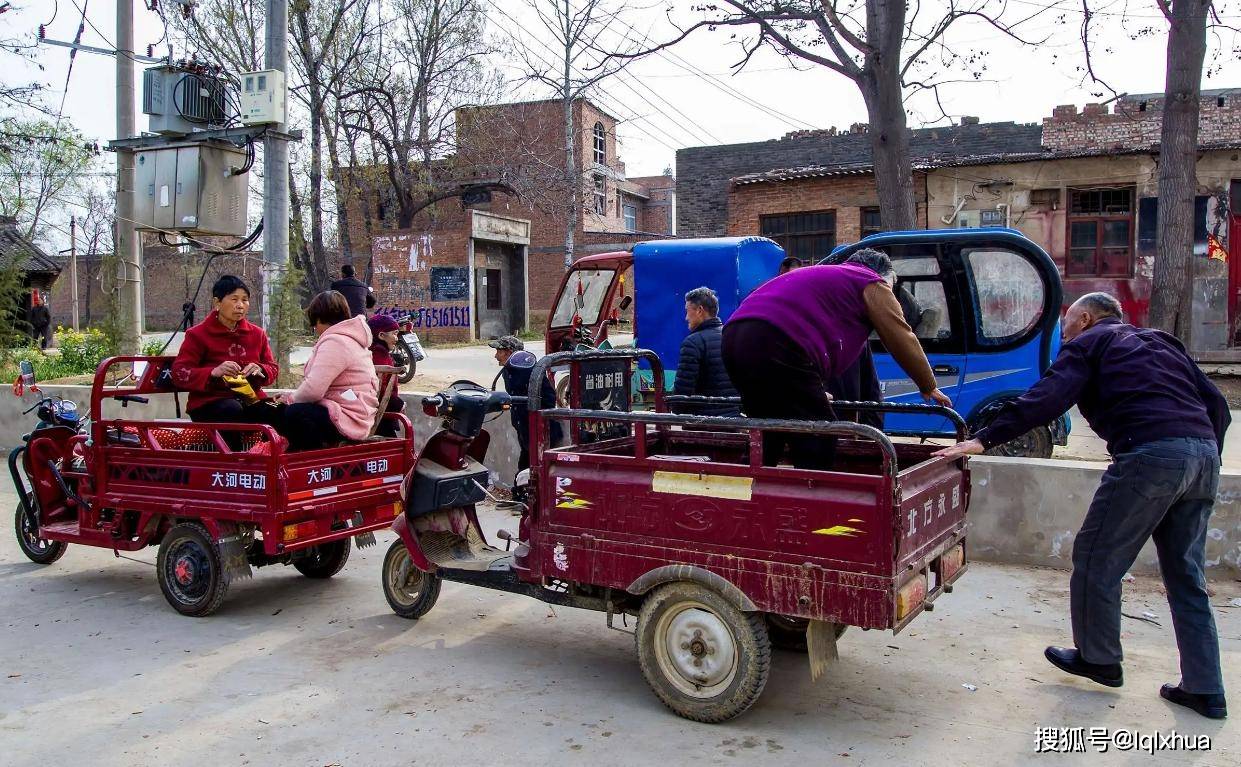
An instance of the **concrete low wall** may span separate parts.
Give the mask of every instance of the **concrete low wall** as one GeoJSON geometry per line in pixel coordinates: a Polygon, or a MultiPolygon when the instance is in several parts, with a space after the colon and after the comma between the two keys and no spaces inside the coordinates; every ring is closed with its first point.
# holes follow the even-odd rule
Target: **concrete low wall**
{"type": "MultiPolygon", "coordinates": [[[[972,486],[969,538],[971,559],[1071,569],[1072,544],[1108,463],[1096,462],[983,457],[971,458],[972,486]]],[[[1241,472],[1223,471],[1214,512],[1210,521],[1206,553],[1208,578],[1241,577],[1241,472]]],[[[1154,545],[1147,543],[1131,571],[1157,575],[1158,567],[1154,545]]]]}
{"type": "MultiPolygon", "coordinates": [[[[1107,463],[1096,462],[978,457],[971,459],[973,487],[969,512],[971,559],[1070,569],[1072,544],[1107,463]]],[[[1219,494],[1209,530],[1206,556],[1209,577],[1241,577],[1241,472],[1225,470],[1221,477],[1219,494]]],[[[496,483],[508,487],[516,470],[518,451],[515,434],[507,415],[499,415],[488,425],[491,441],[486,460],[496,483]]],[[[32,425],[32,417],[20,413],[33,402],[29,396],[24,400],[6,396],[0,398],[0,445],[13,446],[32,425]]],[[[158,395],[147,406],[131,405],[123,411],[114,401],[106,404],[105,415],[149,419],[176,418],[172,395],[158,395]]],[[[422,414],[419,404],[423,394],[402,393],[415,429],[415,445],[420,448],[438,425],[438,421],[422,414]]],[[[89,386],[48,386],[45,391],[75,400],[85,411],[89,397],[89,386]]],[[[1142,573],[1158,573],[1154,546],[1147,544],[1132,570],[1142,573]]]]}
{"type": "MultiPolygon", "coordinates": [[[[510,486],[516,471],[518,449],[515,432],[506,413],[493,418],[487,427],[491,440],[486,463],[493,473],[493,481],[503,486],[510,486]]],[[[34,427],[35,415],[22,415],[22,411],[34,404],[35,400],[32,394],[20,399],[5,393],[0,399],[0,446],[10,448],[20,443],[22,435],[34,427]]],[[[124,409],[115,401],[105,402],[104,417],[140,420],[176,419],[177,415],[173,394],[151,396],[148,405],[131,404],[124,409]]],[[[406,413],[415,427],[415,447],[419,449],[438,427],[440,420],[423,414],[420,405],[423,394],[404,392],[400,394],[406,403],[406,413]]],[[[49,395],[57,395],[77,402],[84,416],[89,412],[90,387],[48,385],[40,387],[49,395]]],[[[269,394],[277,396],[285,391],[268,389],[269,394]]],[[[183,408],[185,399],[183,394],[181,400],[183,408]]]]}

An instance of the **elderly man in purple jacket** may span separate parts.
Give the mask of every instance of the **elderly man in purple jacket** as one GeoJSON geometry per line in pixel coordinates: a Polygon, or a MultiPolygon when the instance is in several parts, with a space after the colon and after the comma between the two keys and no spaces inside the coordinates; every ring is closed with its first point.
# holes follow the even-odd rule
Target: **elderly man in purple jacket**
{"type": "Polygon", "coordinates": [[[1065,342],[1057,359],[1030,390],[1012,403],[973,439],[936,453],[951,458],[980,453],[1057,417],[1076,403],[1094,431],[1104,438],[1113,457],[1074,543],[1070,595],[1074,648],[1048,647],[1044,656],[1062,670],[1114,688],[1123,684],[1120,632],[1122,579],[1147,540],[1154,537],[1180,652],[1181,682],[1161,688],[1161,697],[1211,718],[1227,717],[1217,634],[1204,577],[1204,553],[1209,519],[1217,490],[1224,436],[1231,419],[1226,401],[1172,335],[1123,323],[1120,302],[1106,293],[1091,293],[1078,300],[1067,310],[1062,328],[1065,342]]]}

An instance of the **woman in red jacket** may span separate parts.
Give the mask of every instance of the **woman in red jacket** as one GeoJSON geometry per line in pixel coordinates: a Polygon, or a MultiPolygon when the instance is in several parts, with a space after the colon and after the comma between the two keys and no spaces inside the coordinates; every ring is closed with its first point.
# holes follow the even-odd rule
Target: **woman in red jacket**
{"type": "MultiPolygon", "coordinates": [[[[212,287],[213,310],[202,322],[187,330],[172,369],[173,380],[179,388],[189,391],[187,411],[192,421],[218,423],[260,423],[275,426],[279,425],[281,408],[268,398],[262,387],[275,382],[279,371],[264,330],[247,321],[251,291],[239,277],[224,274],[212,287]]],[[[240,440],[229,439],[230,445],[240,440]]]]}
{"type": "MultiPolygon", "coordinates": [[[[396,363],[391,353],[399,338],[399,326],[395,319],[387,315],[378,314],[370,317],[367,321],[372,333],[374,342],[370,348],[373,363],[377,366],[389,366],[396,367],[396,363]]],[[[382,420],[376,432],[378,436],[393,437],[397,435],[397,423],[390,420],[382,420]]],[[[387,412],[404,412],[405,404],[398,394],[394,392],[387,403],[387,412]]],[[[380,375],[379,393],[380,397],[389,385],[389,380],[394,374],[380,375]]]]}

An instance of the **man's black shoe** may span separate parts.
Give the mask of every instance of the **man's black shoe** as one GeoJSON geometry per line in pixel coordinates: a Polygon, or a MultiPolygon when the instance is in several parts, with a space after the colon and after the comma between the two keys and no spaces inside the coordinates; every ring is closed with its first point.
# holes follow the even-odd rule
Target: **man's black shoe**
{"type": "Polygon", "coordinates": [[[1220,694],[1209,695],[1189,693],[1183,690],[1177,685],[1166,684],[1161,687],[1160,696],[1166,700],[1191,709],[1205,717],[1213,719],[1225,719],[1227,715],[1226,701],[1224,695],[1220,694]]]}
{"type": "Polygon", "coordinates": [[[1044,655],[1048,661],[1065,672],[1087,678],[1097,683],[1110,687],[1117,688],[1123,686],[1123,672],[1120,664],[1094,664],[1083,661],[1077,649],[1050,646],[1046,648],[1044,655]]]}

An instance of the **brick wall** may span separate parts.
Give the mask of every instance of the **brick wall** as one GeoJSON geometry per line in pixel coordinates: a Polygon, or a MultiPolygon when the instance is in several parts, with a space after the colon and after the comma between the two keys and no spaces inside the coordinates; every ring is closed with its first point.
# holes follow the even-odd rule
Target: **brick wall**
{"type": "MultiPolygon", "coordinates": [[[[458,112],[459,155],[452,160],[457,177],[495,177],[502,171],[520,195],[493,194],[491,202],[472,206],[478,210],[530,221],[528,263],[530,327],[541,328],[563,274],[563,244],[568,195],[556,176],[563,162],[562,104],[558,101],[541,101],[463,109],[458,112]]],[[[470,234],[470,215],[457,200],[447,200],[420,213],[409,229],[397,230],[388,205],[372,237],[365,230],[360,201],[354,201],[351,233],[356,251],[373,253],[373,285],[381,306],[442,308],[429,301],[429,273],[424,269],[410,270],[410,247],[429,248],[433,256],[427,266],[466,266],[470,234]]],[[[609,215],[601,218],[585,212],[591,202],[591,187],[585,185],[581,199],[583,210],[576,213],[576,256],[625,248],[652,235],[624,233],[623,216],[616,209],[616,193],[622,184],[631,188],[634,182],[623,182],[624,165],[616,155],[615,119],[583,100],[575,105],[580,126],[578,163],[587,171],[593,167],[593,123],[603,122],[607,144],[606,190],[609,215]]],[[[665,223],[653,232],[666,231],[675,180],[661,175],[654,220],[665,223]]],[[[469,331],[458,327],[421,330],[436,340],[463,340],[469,331]]],[[[639,204],[639,228],[649,219],[641,198],[630,198],[639,204]]]]}
{"type": "MultiPolygon", "coordinates": [[[[1057,106],[1050,117],[1043,120],[1042,132],[1044,146],[1054,152],[1088,149],[1144,149],[1160,143],[1163,106],[1163,96],[1130,96],[1117,101],[1114,109],[1105,104],[1087,104],[1080,113],[1075,105],[1057,106]]],[[[1200,100],[1199,145],[1208,145],[1241,142],[1241,92],[1205,92],[1200,100]]]]}
{"type": "MultiPolygon", "coordinates": [[[[208,257],[196,249],[186,254],[161,245],[145,244],[143,251],[144,276],[145,329],[152,332],[172,330],[181,322],[182,305],[191,299],[208,257]]],[[[258,323],[262,315],[262,290],[261,255],[254,251],[241,254],[217,256],[210,264],[196,303],[195,321],[200,321],[211,309],[211,288],[216,279],[225,274],[234,274],[247,282],[251,290],[250,318],[258,323]]],[[[81,327],[87,327],[103,320],[107,305],[105,290],[112,290],[116,285],[114,274],[101,274],[101,256],[78,255],[79,316],[81,327]]],[[[70,327],[72,314],[69,272],[66,266],[52,292],[53,323],[70,327]]]]}
{"type": "MultiPolygon", "coordinates": [[[[746,236],[760,233],[760,216],[803,212],[831,210],[836,213],[836,240],[837,244],[853,242],[860,238],[861,208],[879,205],[873,175],[861,176],[823,177],[733,185],[727,200],[727,234],[731,236],[746,236]]],[[[913,176],[919,226],[926,227],[926,174],[920,173],[913,176]]]]}

